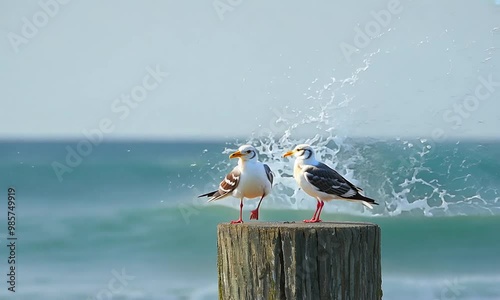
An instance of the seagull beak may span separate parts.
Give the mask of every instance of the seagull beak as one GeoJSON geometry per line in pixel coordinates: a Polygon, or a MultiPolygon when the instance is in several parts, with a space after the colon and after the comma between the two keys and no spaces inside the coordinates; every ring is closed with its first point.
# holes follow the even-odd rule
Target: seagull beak
{"type": "Polygon", "coordinates": [[[230,159],[242,157],[244,155],[239,151],[237,151],[231,154],[230,155],[229,157],[230,159]]]}
{"type": "Polygon", "coordinates": [[[294,151],[292,150],[287,152],[282,156],[285,157],[292,156],[294,153],[294,151]]]}

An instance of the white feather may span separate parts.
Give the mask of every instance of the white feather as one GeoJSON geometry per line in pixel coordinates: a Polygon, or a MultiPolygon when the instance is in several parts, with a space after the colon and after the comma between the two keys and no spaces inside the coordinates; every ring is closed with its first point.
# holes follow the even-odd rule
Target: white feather
{"type": "Polygon", "coordinates": [[[373,209],[373,206],[369,203],[365,201],[362,201],[362,204],[371,209],[373,209]]]}

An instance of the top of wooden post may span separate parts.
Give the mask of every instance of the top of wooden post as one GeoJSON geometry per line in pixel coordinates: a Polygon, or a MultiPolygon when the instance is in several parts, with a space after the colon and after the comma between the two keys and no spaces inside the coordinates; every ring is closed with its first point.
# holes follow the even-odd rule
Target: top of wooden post
{"type": "Polygon", "coordinates": [[[249,222],[240,224],[220,223],[219,222],[218,226],[223,227],[227,226],[260,228],[264,229],[273,228],[286,228],[293,229],[291,228],[304,229],[330,228],[342,228],[365,227],[371,227],[373,226],[378,227],[378,225],[373,223],[365,222],[322,222],[316,223],[294,222],[286,222],[249,222]]]}

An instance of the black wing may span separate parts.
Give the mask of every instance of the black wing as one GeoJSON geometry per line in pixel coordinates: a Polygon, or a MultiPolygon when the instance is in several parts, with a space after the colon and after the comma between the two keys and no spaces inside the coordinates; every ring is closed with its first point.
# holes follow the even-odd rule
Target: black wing
{"type": "Polygon", "coordinates": [[[310,183],[320,191],[329,194],[337,196],[342,198],[354,200],[362,200],[373,204],[377,204],[374,200],[360,194],[361,189],[357,187],[342,176],[340,174],[323,163],[320,163],[316,166],[308,166],[303,169],[306,179],[310,183]]]}
{"type": "Polygon", "coordinates": [[[218,200],[227,196],[231,194],[237,187],[239,183],[241,173],[238,168],[234,168],[230,173],[226,175],[219,185],[219,187],[217,191],[210,192],[199,196],[197,197],[202,197],[207,196],[211,198],[207,201],[211,201],[218,200]]]}
{"type": "Polygon", "coordinates": [[[272,186],[273,182],[274,175],[270,168],[267,164],[264,164],[264,168],[268,179],[270,182],[272,186]]]}

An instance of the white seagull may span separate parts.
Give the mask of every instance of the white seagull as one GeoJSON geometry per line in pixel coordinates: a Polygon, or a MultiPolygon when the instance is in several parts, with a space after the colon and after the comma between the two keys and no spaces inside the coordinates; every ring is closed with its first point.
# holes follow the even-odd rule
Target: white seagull
{"type": "Polygon", "coordinates": [[[210,192],[197,197],[210,197],[208,201],[209,202],[221,199],[230,195],[240,199],[240,210],[239,219],[231,222],[231,224],[243,223],[242,217],[243,199],[261,197],[256,209],[251,211],[250,219],[258,220],[258,211],[263,198],[268,195],[271,191],[273,180],[273,174],[269,166],[258,161],[258,157],[256,149],[250,145],[243,145],[235,152],[230,155],[229,158],[239,158],[238,164],[221,182],[217,191],[210,192]]]}
{"type": "Polygon", "coordinates": [[[309,220],[304,220],[304,222],[311,223],[321,222],[320,215],[325,201],[329,201],[334,199],[341,200],[345,200],[355,202],[360,202],[372,210],[373,208],[372,204],[379,205],[374,200],[364,196],[359,193],[363,190],[347,180],[334,170],[325,164],[318,162],[315,158],[315,153],[309,144],[301,144],[296,146],[293,150],[286,152],[282,157],[295,156],[294,171],[294,177],[300,187],[309,195],[317,199],[317,207],[313,217],[309,220]]]}

